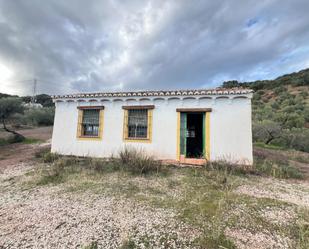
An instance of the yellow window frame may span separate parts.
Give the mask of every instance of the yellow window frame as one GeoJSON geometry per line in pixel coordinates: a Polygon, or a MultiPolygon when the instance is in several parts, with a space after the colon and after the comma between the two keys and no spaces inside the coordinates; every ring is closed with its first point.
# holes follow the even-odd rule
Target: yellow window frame
{"type": "Polygon", "coordinates": [[[78,115],[77,134],[77,139],[80,140],[101,140],[103,137],[103,128],[104,122],[103,124],[104,118],[104,107],[100,107],[78,107],[78,115]],[[83,128],[82,123],[84,110],[85,110],[89,109],[99,109],[99,127],[98,136],[87,136],[83,135],[83,128]]]}
{"type": "Polygon", "coordinates": [[[126,142],[134,142],[147,143],[151,143],[152,141],[152,132],[153,114],[153,108],[138,107],[134,107],[130,108],[123,107],[124,111],[123,134],[123,141],[126,142]],[[143,109],[147,109],[147,138],[129,138],[128,133],[128,111],[131,109],[137,109],[135,110],[143,109]]]}

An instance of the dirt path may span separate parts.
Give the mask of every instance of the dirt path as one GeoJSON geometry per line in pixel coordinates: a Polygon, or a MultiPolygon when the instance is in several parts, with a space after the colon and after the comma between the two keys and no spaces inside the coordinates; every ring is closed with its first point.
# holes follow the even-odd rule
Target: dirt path
{"type": "MultiPolygon", "coordinates": [[[[34,157],[35,152],[40,149],[42,149],[42,146],[50,146],[48,142],[51,138],[52,132],[52,127],[40,127],[40,128],[21,130],[18,131],[27,138],[38,139],[43,141],[47,141],[47,143],[39,144],[29,144],[19,143],[2,146],[0,146],[0,171],[6,169],[4,168],[13,167],[22,162],[27,162],[34,157]]],[[[7,136],[7,133],[1,132],[0,136],[3,137],[7,136]]]]}

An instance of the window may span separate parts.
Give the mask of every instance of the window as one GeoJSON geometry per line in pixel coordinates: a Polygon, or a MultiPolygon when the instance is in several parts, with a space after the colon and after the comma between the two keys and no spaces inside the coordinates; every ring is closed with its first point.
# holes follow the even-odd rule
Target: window
{"type": "Polygon", "coordinates": [[[102,137],[103,115],[103,107],[79,107],[78,128],[78,138],[100,138],[102,137]]]}
{"type": "Polygon", "coordinates": [[[98,136],[99,130],[99,116],[100,110],[96,109],[91,109],[87,110],[83,110],[82,129],[82,135],[85,136],[98,136]]]}
{"type": "Polygon", "coordinates": [[[141,110],[135,109],[137,110],[128,110],[128,138],[147,138],[148,118],[148,110],[141,110]]]}
{"type": "Polygon", "coordinates": [[[124,106],[123,109],[125,109],[124,128],[124,139],[127,141],[146,141],[150,142],[151,140],[152,118],[152,112],[153,106],[124,106]]]}

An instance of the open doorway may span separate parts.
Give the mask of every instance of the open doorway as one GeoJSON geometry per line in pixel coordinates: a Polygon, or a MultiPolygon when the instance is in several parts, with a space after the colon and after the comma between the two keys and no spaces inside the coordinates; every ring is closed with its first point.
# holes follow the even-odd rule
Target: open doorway
{"type": "Polygon", "coordinates": [[[204,117],[203,113],[188,113],[187,116],[187,130],[186,153],[186,157],[189,158],[199,158],[203,157],[203,117],[204,117]]]}

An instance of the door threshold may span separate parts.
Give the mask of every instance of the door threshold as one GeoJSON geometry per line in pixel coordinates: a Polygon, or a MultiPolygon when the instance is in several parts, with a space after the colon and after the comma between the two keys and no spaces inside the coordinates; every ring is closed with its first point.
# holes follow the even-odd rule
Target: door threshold
{"type": "Polygon", "coordinates": [[[187,158],[183,156],[180,156],[180,158],[179,162],[183,164],[198,165],[204,165],[207,161],[206,159],[200,158],[187,158]]]}

